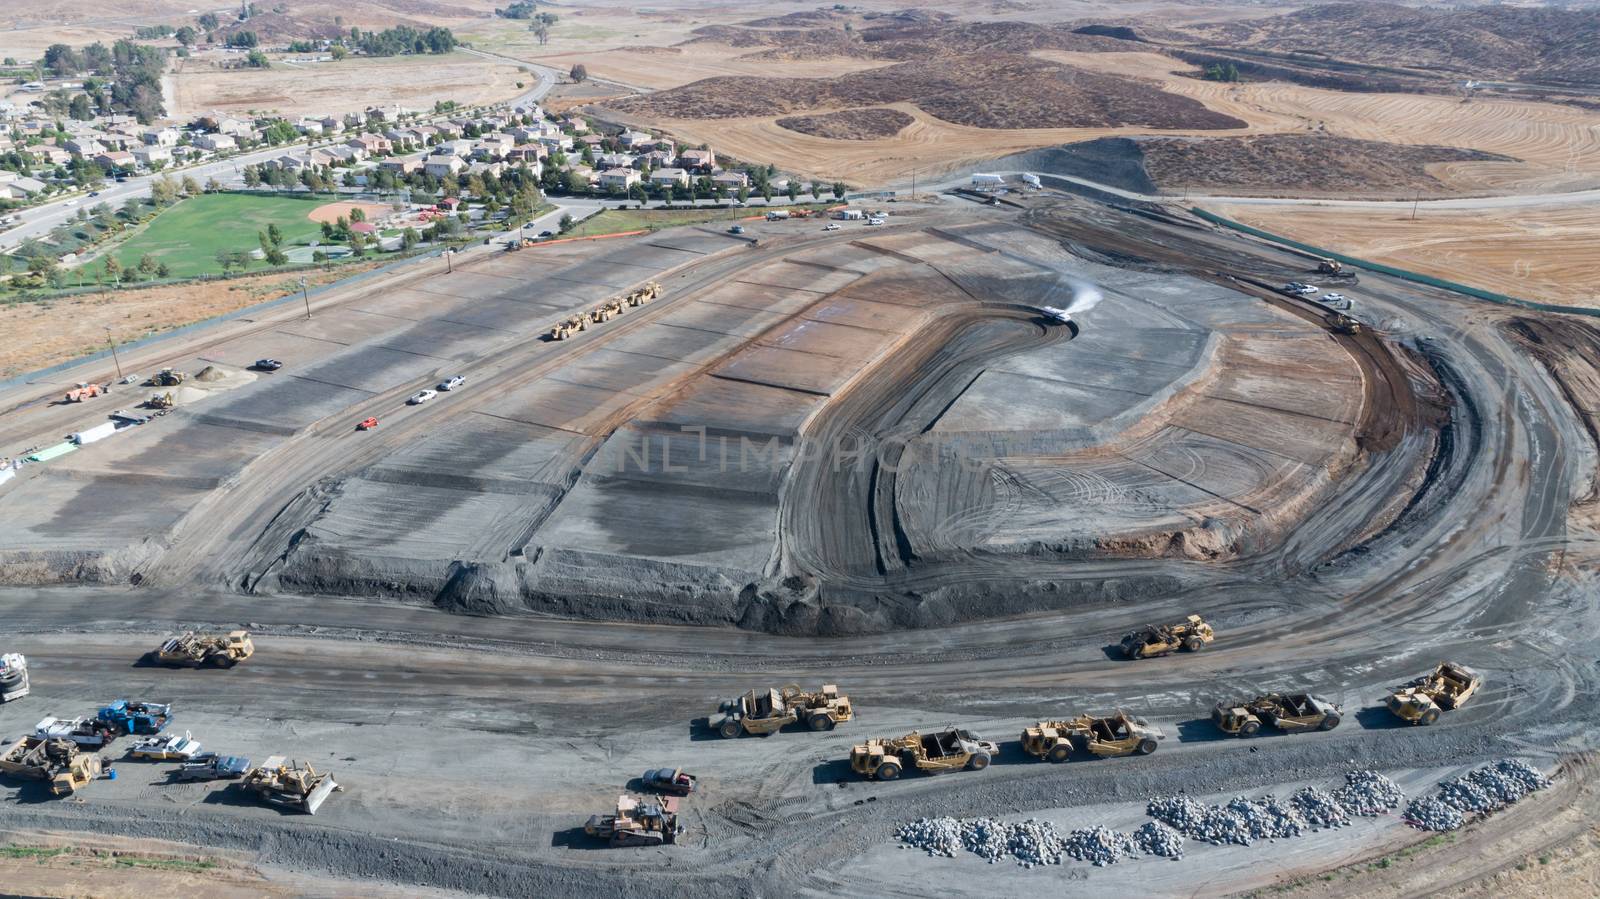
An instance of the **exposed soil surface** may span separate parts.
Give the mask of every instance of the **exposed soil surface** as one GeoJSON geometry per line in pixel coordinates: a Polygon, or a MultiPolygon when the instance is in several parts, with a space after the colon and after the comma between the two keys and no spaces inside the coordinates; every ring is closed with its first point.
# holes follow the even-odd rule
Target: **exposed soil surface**
{"type": "Polygon", "coordinates": [[[1221,129],[1242,127],[1244,122],[1142,82],[1080,70],[1022,56],[999,56],[969,62],[912,62],[836,78],[716,78],[611,104],[619,111],[636,116],[699,119],[732,118],[906,101],[947,122],[988,129],[1107,127],[1132,124],[1165,129],[1221,129]]]}
{"type": "Polygon", "coordinates": [[[915,121],[912,116],[899,110],[884,108],[865,108],[807,116],[789,117],[777,120],[777,125],[793,131],[837,140],[872,140],[892,137],[915,121]]]}
{"type": "Polygon", "coordinates": [[[1385,196],[1411,192],[1435,194],[1447,191],[1446,186],[1430,173],[1435,164],[1462,162],[1515,162],[1507,157],[1475,150],[1423,145],[1402,145],[1313,134],[1281,134],[1218,139],[1149,138],[1136,141],[1152,182],[1167,191],[1191,187],[1230,191],[1359,196],[1376,192],[1385,196]]]}

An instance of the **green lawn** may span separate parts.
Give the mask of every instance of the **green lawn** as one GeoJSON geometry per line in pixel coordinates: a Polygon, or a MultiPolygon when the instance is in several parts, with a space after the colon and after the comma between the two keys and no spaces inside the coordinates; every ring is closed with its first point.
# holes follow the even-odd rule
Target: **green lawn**
{"type": "MultiPolygon", "coordinates": [[[[220,251],[251,251],[259,248],[257,233],[266,231],[269,224],[277,224],[284,236],[285,249],[322,239],[320,225],[307,218],[309,213],[333,199],[325,196],[312,199],[218,193],[203,195],[184,200],[160,214],[140,233],[126,241],[114,254],[123,267],[135,266],[146,252],[168,265],[172,278],[221,273],[216,254],[220,251]]],[[[265,263],[257,260],[251,268],[265,267],[265,263]]]]}
{"type": "MultiPolygon", "coordinates": [[[[670,227],[764,216],[765,208],[753,206],[743,209],[709,209],[688,208],[669,210],[606,210],[584,221],[562,237],[586,237],[642,230],[657,230],[670,227]]],[[[835,204],[810,204],[776,208],[803,208],[822,209],[835,204]]]]}

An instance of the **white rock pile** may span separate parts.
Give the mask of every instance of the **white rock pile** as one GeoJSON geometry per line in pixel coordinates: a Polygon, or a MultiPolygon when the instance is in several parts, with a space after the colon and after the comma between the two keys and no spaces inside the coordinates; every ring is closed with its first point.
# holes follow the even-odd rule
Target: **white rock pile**
{"type": "Polygon", "coordinates": [[[1359,770],[1346,773],[1346,784],[1333,792],[1333,798],[1350,814],[1365,817],[1376,817],[1399,807],[1406,800],[1403,791],[1391,780],[1378,772],[1370,770],[1359,770]]]}
{"type": "Polygon", "coordinates": [[[1109,830],[1101,825],[1085,829],[1073,830],[1066,842],[1066,852],[1077,860],[1090,862],[1096,866],[1112,865],[1123,858],[1139,854],[1139,847],[1131,834],[1109,830]]]}
{"type": "Polygon", "coordinates": [[[1133,835],[1136,846],[1144,853],[1176,860],[1181,859],[1184,854],[1185,837],[1177,831],[1159,821],[1150,821],[1138,828],[1133,835]]]}
{"type": "Polygon", "coordinates": [[[1439,831],[1453,830],[1461,826],[1469,815],[1493,812],[1515,803],[1531,793],[1549,786],[1550,782],[1541,772],[1521,760],[1505,759],[1474,769],[1461,777],[1441,783],[1436,796],[1414,801],[1406,810],[1406,821],[1421,829],[1439,831]]]}
{"type": "Polygon", "coordinates": [[[1300,789],[1291,798],[1291,802],[1313,832],[1323,829],[1334,828],[1350,825],[1351,821],[1349,813],[1333,794],[1317,788],[1308,786],[1300,789]]]}
{"type": "Polygon", "coordinates": [[[1432,831],[1453,831],[1464,825],[1465,818],[1461,811],[1433,797],[1423,797],[1411,801],[1407,807],[1404,815],[1406,822],[1420,829],[1432,831]]]}

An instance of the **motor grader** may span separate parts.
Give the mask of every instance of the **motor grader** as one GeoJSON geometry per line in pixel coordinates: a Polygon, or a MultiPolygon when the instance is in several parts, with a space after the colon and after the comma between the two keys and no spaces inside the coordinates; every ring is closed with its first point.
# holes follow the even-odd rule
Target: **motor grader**
{"type": "Polygon", "coordinates": [[[1022,748],[1031,755],[1057,763],[1066,761],[1076,751],[1085,751],[1102,758],[1154,753],[1165,734],[1145,720],[1119,710],[1108,716],[1098,717],[1086,714],[1065,721],[1043,721],[1022,731],[1022,748]]]}
{"type": "Polygon", "coordinates": [[[967,730],[950,728],[943,731],[926,735],[914,731],[904,737],[872,739],[851,748],[850,761],[852,770],[868,778],[884,781],[897,779],[905,769],[915,768],[935,773],[967,769],[981,770],[987,767],[998,752],[998,744],[982,740],[967,730]]]}
{"type": "Polygon", "coordinates": [[[68,739],[54,738],[48,739],[30,735],[16,740],[0,754],[0,772],[26,778],[49,782],[51,795],[64,796],[76,792],[101,775],[105,766],[100,755],[84,752],[78,744],[68,739]]]}
{"type": "Polygon", "coordinates": [[[148,663],[168,666],[207,667],[230,668],[253,655],[253,643],[247,631],[237,630],[224,635],[204,635],[189,631],[167,640],[157,649],[146,654],[145,659],[148,663]]]}
{"type": "Polygon", "coordinates": [[[1264,724],[1289,733],[1317,730],[1324,731],[1335,729],[1341,721],[1342,708],[1327,699],[1311,694],[1282,694],[1272,693],[1245,700],[1218,703],[1213,709],[1212,718],[1217,727],[1225,734],[1242,737],[1254,737],[1264,724]]]}
{"type": "Polygon", "coordinates": [[[584,826],[585,833],[592,837],[607,840],[611,847],[637,846],[656,846],[675,843],[676,836],[684,830],[678,825],[678,799],[674,797],[655,797],[640,799],[624,795],[619,797],[615,815],[592,815],[584,826]]]}
{"type": "Polygon", "coordinates": [[[709,721],[710,727],[724,737],[733,738],[744,732],[766,737],[797,721],[803,721],[811,731],[826,731],[853,718],[853,708],[848,697],[840,694],[836,685],[824,685],[820,691],[807,692],[792,684],[781,689],[751,690],[740,696],[723,701],[709,721]]]}
{"type": "Polygon", "coordinates": [[[1126,635],[1121,642],[1121,651],[1126,658],[1133,659],[1148,658],[1166,655],[1180,649],[1191,652],[1198,651],[1214,640],[1214,630],[1198,615],[1189,615],[1182,623],[1171,625],[1147,626],[1126,635]]]}
{"type": "Polygon", "coordinates": [[[169,368],[164,368],[148,380],[147,386],[169,387],[181,385],[187,378],[186,373],[169,368]]]}
{"type": "Polygon", "coordinates": [[[309,763],[286,760],[284,756],[271,756],[260,766],[249,770],[240,782],[240,787],[268,804],[296,809],[314,815],[332,792],[345,790],[334,779],[331,773],[318,772],[309,763]]]}
{"type": "Polygon", "coordinates": [[[1432,673],[1397,690],[1390,695],[1387,704],[1392,713],[1411,724],[1425,726],[1435,724],[1443,710],[1453,710],[1465,704],[1483,684],[1482,676],[1466,666],[1446,661],[1439,664],[1432,673]]]}

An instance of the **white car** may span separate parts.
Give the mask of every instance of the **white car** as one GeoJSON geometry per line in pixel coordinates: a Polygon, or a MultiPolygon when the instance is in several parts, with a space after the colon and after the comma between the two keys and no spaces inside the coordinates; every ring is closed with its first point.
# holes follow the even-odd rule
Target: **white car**
{"type": "Polygon", "coordinates": [[[79,201],[78,199],[69,199],[63,204],[66,206],[74,206],[78,205],[79,201]]]}
{"type": "Polygon", "coordinates": [[[121,379],[118,383],[124,385],[129,385],[137,383],[144,379],[139,374],[129,374],[121,379]]]}
{"type": "Polygon", "coordinates": [[[1325,302],[1334,303],[1343,302],[1349,299],[1341,293],[1331,292],[1323,295],[1322,300],[1325,302]]]}
{"type": "Polygon", "coordinates": [[[828,232],[841,230],[841,225],[837,223],[830,223],[823,228],[823,230],[828,232]]]}
{"type": "Polygon", "coordinates": [[[441,382],[437,386],[438,391],[451,391],[461,386],[465,383],[465,379],[460,376],[453,376],[441,382]]]}
{"type": "Polygon", "coordinates": [[[866,223],[867,226],[879,226],[885,224],[885,220],[881,218],[869,218],[866,223]]]}
{"type": "Polygon", "coordinates": [[[188,731],[181,735],[174,734],[162,734],[141,738],[130,747],[129,756],[133,758],[152,760],[188,760],[201,752],[201,745],[199,741],[194,740],[188,731]]]}
{"type": "Polygon", "coordinates": [[[407,405],[420,405],[432,399],[437,395],[436,391],[429,389],[425,389],[411,396],[407,401],[407,405]]]}

